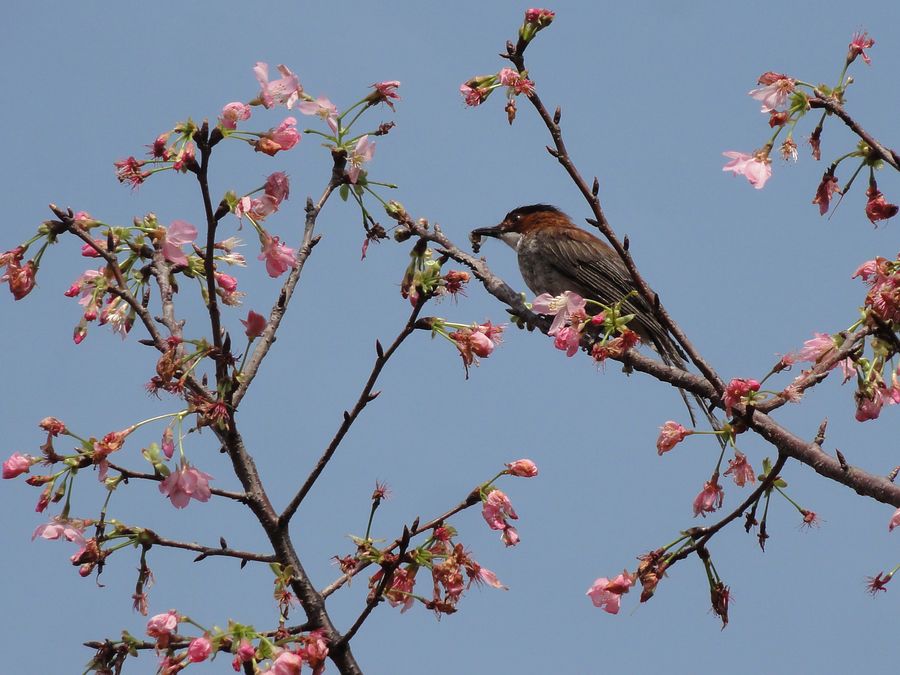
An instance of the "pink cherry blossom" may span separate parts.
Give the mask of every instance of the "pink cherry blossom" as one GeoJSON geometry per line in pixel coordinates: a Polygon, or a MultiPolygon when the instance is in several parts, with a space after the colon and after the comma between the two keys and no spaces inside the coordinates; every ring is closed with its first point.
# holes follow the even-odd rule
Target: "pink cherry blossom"
{"type": "Polygon", "coordinates": [[[596,579],[586,593],[590,598],[595,607],[601,608],[611,614],[619,613],[621,596],[629,591],[635,582],[635,577],[625,571],[613,580],[604,577],[596,579]]]}
{"type": "Polygon", "coordinates": [[[824,215],[829,209],[831,199],[835,193],[841,194],[837,177],[832,172],[826,172],[823,176],[822,180],[819,185],[812,203],[819,206],[820,215],[824,215]]]}
{"type": "Polygon", "coordinates": [[[234,215],[239,218],[248,217],[258,224],[265,220],[265,218],[277,211],[278,205],[272,198],[264,194],[261,198],[256,198],[245,196],[239,199],[235,205],[234,210],[234,215]]]}
{"type": "Polygon", "coordinates": [[[897,526],[900,526],[900,508],[898,508],[893,514],[889,522],[889,531],[893,531],[897,526]]]}
{"type": "Polygon", "coordinates": [[[470,339],[469,343],[472,353],[477,356],[483,358],[487,358],[493,352],[495,345],[493,341],[486,335],[479,331],[472,331],[470,335],[470,339]]]}
{"type": "Polygon", "coordinates": [[[479,566],[475,581],[486,584],[499,589],[508,590],[508,587],[502,584],[495,573],[489,569],[479,566]]]}
{"type": "Polygon", "coordinates": [[[191,224],[181,220],[176,220],[167,228],[162,245],[162,251],[165,259],[174,264],[179,265],[187,266],[188,262],[187,258],[181,247],[187,244],[191,244],[197,237],[197,229],[191,224]]]}
{"type": "Polygon", "coordinates": [[[261,90],[258,99],[266,108],[270,108],[277,104],[283,104],[290,110],[304,91],[296,75],[288,67],[278,64],[277,69],[282,76],[279,80],[270,81],[268,75],[268,64],[264,62],[257,62],[252,70],[261,86],[261,90]]]}
{"type": "Polygon", "coordinates": [[[704,518],[707,513],[712,512],[721,507],[724,499],[724,491],[718,484],[717,479],[705,482],[704,487],[695,499],[693,504],[694,516],[702,515],[704,518]]]}
{"type": "Polygon", "coordinates": [[[578,350],[580,346],[580,334],[576,329],[570,326],[566,326],[558,330],[554,337],[554,346],[558,349],[566,352],[567,357],[572,357],[578,350]]]}
{"type": "Polygon", "coordinates": [[[459,90],[465,101],[466,105],[473,107],[477,106],[486,100],[491,91],[490,89],[470,86],[467,82],[459,86],[459,90]]]}
{"type": "Polygon", "coordinates": [[[357,182],[359,174],[364,164],[372,160],[375,149],[375,143],[369,140],[369,136],[364,134],[357,142],[354,148],[347,158],[347,164],[349,165],[348,174],[350,182],[354,184],[357,182]]]}
{"type": "Polygon", "coordinates": [[[160,483],[159,491],[168,497],[175,508],[186,508],[191,498],[201,502],[207,502],[211,495],[208,483],[211,476],[187,464],[183,464],[179,470],[173,472],[160,483]]]}
{"type": "Polygon", "coordinates": [[[757,381],[752,379],[734,378],[729,383],[726,388],[723,398],[726,408],[726,415],[731,416],[732,412],[732,407],[740,403],[748,402],[752,398],[753,394],[759,390],[761,384],[757,381]]]}
{"type": "Polygon", "coordinates": [[[723,153],[724,156],[728,157],[732,160],[723,167],[722,171],[730,171],[735,175],[744,175],[755,189],[762,189],[771,175],[771,164],[769,160],[758,155],[750,155],[734,151],[728,151],[723,153]]]}
{"type": "Polygon", "coordinates": [[[263,238],[263,244],[262,251],[258,259],[265,260],[267,273],[273,278],[277,278],[289,269],[295,267],[297,263],[294,250],[280,242],[279,237],[271,237],[266,233],[263,238]]]}
{"type": "Polygon", "coordinates": [[[855,397],[857,408],[855,418],[857,421],[862,422],[877,419],[885,402],[883,389],[877,386],[865,391],[857,391],[855,397]]]}
{"type": "Polygon", "coordinates": [[[153,616],[147,623],[146,632],[149,636],[157,639],[157,644],[164,647],[168,643],[168,639],[177,629],[180,617],[175,610],[171,610],[165,613],[153,616]]]}
{"type": "Polygon", "coordinates": [[[900,212],[900,207],[894,204],[888,203],[883,195],[874,184],[871,183],[866,193],[868,200],[865,209],[866,215],[873,224],[877,225],[877,221],[890,219],[900,212]]]}
{"type": "Polygon", "coordinates": [[[199,637],[192,640],[188,648],[188,657],[191,662],[195,663],[205,661],[211,653],[212,649],[212,642],[205,636],[203,637],[199,637]]]}
{"type": "Polygon", "coordinates": [[[586,313],[586,301],[577,293],[570,291],[566,291],[556,297],[544,292],[537,296],[532,303],[533,310],[537,313],[549,315],[553,315],[554,319],[547,334],[553,337],[563,328],[567,321],[571,322],[584,320],[586,313]]]}
{"type": "Polygon", "coordinates": [[[805,341],[802,349],[792,355],[794,362],[807,361],[816,363],[836,347],[833,339],[830,334],[820,333],[815,333],[812,339],[805,341]]]}
{"type": "Polygon", "coordinates": [[[337,121],[338,113],[336,106],[327,98],[323,97],[319,97],[312,101],[304,101],[298,104],[298,110],[305,115],[313,115],[318,117],[325,121],[334,133],[337,133],[338,127],[337,121]]]}
{"type": "Polygon", "coordinates": [[[15,452],[2,464],[2,479],[11,479],[29,471],[30,467],[36,460],[30,456],[15,452]]]}
{"type": "Polygon", "coordinates": [[[729,461],[728,469],[724,473],[724,475],[731,475],[736,485],[742,488],[746,483],[753,484],[757,480],[754,472],[745,455],[739,451],[735,451],[735,458],[729,461]]]}
{"type": "Polygon", "coordinates": [[[70,542],[83,543],[85,540],[83,533],[84,525],[83,521],[72,521],[58,517],[54,517],[50,522],[39,525],[35,530],[32,536],[32,540],[39,537],[46,540],[58,540],[62,538],[70,542]]]}
{"type": "Polygon", "coordinates": [[[283,172],[278,171],[271,174],[267,177],[264,187],[264,194],[270,198],[275,204],[276,208],[280,205],[282,201],[289,199],[290,187],[288,176],[283,172]]]}
{"type": "Polygon", "coordinates": [[[302,660],[300,656],[293,652],[287,651],[282,651],[273,661],[271,669],[267,672],[271,675],[297,675],[301,672],[302,660]]]}
{"type": "Polygon", "coordinates": [[[509,87],[508,91],[510,96],[524,94],[530,97],[534,91],[534,83],[523,74],[509,68],[502,68],[498,74],[498,78],[501,85],[509,87]]]}
{"type": "Polygon", "coordinates": [[[502,530],[509,526],[506,518],[519,519],[507,495],[498,489],[493,489],[484,500],[482,513],[483,517],[491,529],[498,530],[502,530]]]}
{"type": "Polygon", "coordinates": [[[538,475],[538,469],[535,463],[529,459],[521,459],[507,464],[507,473],[514,476],[530,478],[538,475]]]}
{"type": "Polygon", "coordinates": [[[857,56],[861,55],[864,61],[867,65],[871,65],[871,58],[866,54],[865,50],[874,46],[875,40],[868,36],[866,31],[854,33],[850,44],[847,59],[848,64],[855,60],[857,56]]]}
{"type": "Polygon", "coordinates": [[[237,101],[226,104],[222,110],[219,120],[220,125],[225,129],[232,130],[236,129],[238,121],[245,121],[251,117],[251,107],[241,102],[237,101]]]}
{"type": "Polygon", "coordinates": [[[240,321],[245,327],[245,334],[248,338],[253,339],[260,336],[265,328],[267,323],[265,317],[251,310],[248,313],[247,319],[241,319],[240,321]]]}
{"type": "Polygon", "coordinates": [[[511,547],[516,546],[521,540],[515,527],[508,525],[503,530],[501,534],[501,539],[506,547],[511,547]]]}
{"type": "Polygon", "coordinates": [[[371,84],[374,90],[367,98],[371,105],[375,105],[382,102],[386,103],[393,111],[394,105],[391,99],[401,99],[395,90],[401,85],[399,81],[393,81],[384,81],[371,84]]]}
{"type": "Polygon", "coordinates": [[[770,82],[766,79],[765,86],[753,90],[747,93],[753,98],[762,102],[761,112],[768,114],[769,113],[784,106],[793,92],[795,85],[795,80],[786,76],[781,76],[770,82]]]}
{"type": "Polygon", "coordinates": [[[693,430],[687,429],[682,425],[673,421],[667,421],[664,425],[660,427],[660,432],[656,446],[660,456],[672,449],[689,435],[694,434],[693,430]]]}

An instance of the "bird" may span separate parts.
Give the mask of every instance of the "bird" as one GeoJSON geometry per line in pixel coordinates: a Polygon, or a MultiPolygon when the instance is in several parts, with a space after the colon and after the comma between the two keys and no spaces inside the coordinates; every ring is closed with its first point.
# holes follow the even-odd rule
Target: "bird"
{"type": "MultiPolygon", "coordinates": [[[[616,251],[591,233],[576,226],[566,214],[556,207],[546,204],[533,204],[512,209],[496,226],[473,229],[470,238],[477,253],[482,237],[498,238],[516,251],[521,275],[529,289],[536,295],[547,293],[555,297],[569,290],[585,298],[610,306],[622,301],[622,313],[635,315],[627,325],[658,353],[664,363],[687,371],[686,355],[659,320],[646,300],[636,289],[631,274],[616,251]]],[[[694,412],[683,390],[679,390],[694,423],[694,412]]],[[[695,396],[707,417],[711,417],[706,401],[695,396]]]]}

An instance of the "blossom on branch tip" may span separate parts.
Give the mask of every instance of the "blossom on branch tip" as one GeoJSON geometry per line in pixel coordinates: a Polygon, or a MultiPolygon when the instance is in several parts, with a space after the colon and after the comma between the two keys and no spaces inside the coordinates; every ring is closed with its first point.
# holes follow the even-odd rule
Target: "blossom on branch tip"
{"type": "Polygon", "coordinates": [[[369,139],[369,135],[365,135],[359,138],[354,148],[349,154],[347,158],[347,163],[349,167],[347,172],[351,183],[356,184],[363,165],[371,160],[374,154],[375,148],[375,143],[369,139]]]}
{"type": "Polygon", "coordinates": [[[167,612],[153,616],[147,623],[146,632],[150,637],[156,638],[158,648],[164,648],[168,643],[171,636],[177,629],[180,618],[178,614],[174,609],[167,612]]]}
{"type": "Polygon", "coordinates": [[[601,608],[611,614],[617,614],[620,609],[621,596],[628,592],[635,582],[635,578],[628,571],[624,571],[613,580],[604,577],[596,579],[586,593],[590,598],[595,607],[601,608]]]}
{"type": "Polygon", "coordinates": [[[256,151],[261,152],[270,156],[274,156],[279,151],[292,149],[299,141],[301,137],[296,127],[296,118],[292,117],[288,117],[283,120],[279,126],[271,129],[260,137],[254,145],[256,151]]]}
{"type": "Polygon", "coordinates": [[[854,33],[851,40],[847,57],[847,64],[853,63],[857,56],[862,56],[863,60],[867,65],[871,65],[871,59],[864,50],[874,47],[875,41],[870,37],[866,31],[854,33]]]}
{"type": "Polygon", "coordinates": [[[783,107],[793,92],[796,82],[788,76],[775,73],[767,73],[760,77],[759,83],[765,86],[749,91],[748,95],[762,103],[761,113],[769,113],[783,107]]]}
{"type": "Polygon", "coordinates": [[[294,249],[291,248],[282,243],[277,236],[272,237],[265,232],[262,236],[262,250],[258,260],[265,260],[267,273],[273,278],[277,278],[289,269],[296,267],[297,262],[294,249]]]}
{"type": "Polygon", "coordinates": [[[46,540],[58,540],[62,538],[68,541],[82,544],[85,540],[83,533],[85,524],[84,521],[74,521],[58,517],[54,517],[50,522],[39,525],[32,534],[32,541],[39,537],[46,540]]]}
{"type": "Polygon", "coordinates": [[[316,116],[326,122],[332,132],[337,133],[338,127],[337,119],[338,115],[337,107],[327,98],[323,97],[319,97],[312,101],[304,101],[298,104],[298,110],[305,115],[316,116]]]}
{"type": "Polygon", "coordinates": [[[395,90],[401,85],[399,81],[394,80],[392,81],[384,81],[371,84],[374,89],[366,98],[370,106],[380,103],[386,103],[393,112],[395,110],[394,105],[391,99],[401,99],[395,90]]]}
{"type": "Polygon", "coordinates": [[[528,79],[526,75],[510,68],[503,68],[498,73],[498,78],[501,85],[509,87],[510,96],[524,94],[531,97],[534,91],[534,83],[528,79]]]}
{"type": "Polygon", "coordinates": [[[822,180],[818,186],[812,203],[819,206],[820,215],[824,215],[829,210],[831,197],[836,193],[841,195],[841,191],[836,177],[830,169],[823,176],[822,180]]]}
{"type": "Polygon", "coordinates": [[[724,475],[731,475],[736,485],[742,487],[748,483],[752,485],[756,482],[756,477],[752,467],[747,460],[744,454],[736,450],[735,453],[735,458],[729,461],[728,469],[724,473],[724,475]]]}
{"type": "Polygon", "coordinates": [[[740,403],[747,403],[753,400],[754,394],[760,389],[760,383],[754,379],[734,378],[728,383],[724,394],[723,401],[726,407],[726,415],[730,417],[732,414],[732,407],[740,403]]]}
{"type": "Polygon", "coordinates": [[[251,340],[261,336],[266,326],[267,322],[265,317],[251,310],[248,313],[247,319],[241,319],[240,322],[245,326],[245,335],[251,340]]]}
{"type": "Polygon", "coordinates": [[[719,486],[717,476],[711,480],[706,482],[703,489],[697,496],[693,503],[694,516],[702,515],[704,518],[706,514],[714,511],[721,507],[724,499],[724,490],[719,486]]]}
{"type": "Polygon", "coordinates": [[[513,476],[530,478],[538,475],[538,469],[535,463],[529,459],[521,459],[507,464],[506,463],[507,469],[506,473],[513,476]]]}
{"type": "Polygon", "coordinates": [[[28,455],[24,455],[18,452],[14,452],[2,465],[2,479],[11,479],[29,471],[31,465],[39,460],[28,455]]]}
{"type": "Polygon", "coordinates": [[[771,163],[766,153],[759,152],[752,155],[734,151],[727,151],[722,154],[731,159],[721,170],[730,171],[735,175],[743,175],[755,189],[762,189],[767,181],[771,176],[771,163]]]}
{"type": "Polygon", "coordinates": [[[211,476],[185,463],[178,470],[173,472],[160,483],[159,491],[170,499],[171,503],[177,508],[185,508],[192,498],[201,502],[206,502],[210,499],[211,493],[208,483],[211,476]]]}
{"type": "Polygon", "coordinates": [[[210,655],[212,651],[212,642],[206,637],[204,636],[193,639],[188,647],[187,653],[190,662],[195,663],[205,661],[210,655]]]}
{"type": "Polygon", "coordinates": [[[261,86],[257,101],[265,107],[270,108],[277,104],[283,104],[290,110],[304,91],[298,78],[289,68],[283,65],[278,65],[277,69],[282,76],[280,79],[270,81],[268,75],[268,64],[264,62],[257,62],[253,68],[254,74],[261,86]]]}
{"type": "Polygon", "coordinates": [[[219,119],[219,123],[222,128],[229,130],[233,130],[237,128],[237,122],[248,120],[251,116],[251,107],[243,102],[236,101],[226,104],[222,110],[219,119]]]}
{"type": "Polygon", "coordinates": [[[534,312],[547,315],[553,315],[554,317],[547,334],[554,337],[568,321],[572,323],[583,321],[586,317],[586,301],[577,293],[570,291],[566,291],[558,296],[553,296],[548,293],[542,293],[535,298],[532,303],[532,308],[534,312]]]}
{"type": "Polygon", "coordinates": [[[163,256],[170,262],[177,265],[187,266],[188,262],[187,257],[181,247],[187,244],[191,244],[196,238],[198,233],[196,228],[191,224],[181,220],[175,220],[165,231],[163,237],[162,248],[163,256]]]}
{"type": "Polygon", "coordinates": [[[882,220],[886,220],[895,216],[900,211],[900,207],[894,204],[888,203],[881,192],[877,189],[877,185],[872,181],[866,193],[868,199],[865,209],[866,214],[872,224],[877,225],[877,221],[882,220]]]}
{"type": "Polygon", "coordinates": [[[273,661],[271,669],[267,671],[268,675],[300,675],[302,664],[302,658],[297,654],[287,650],[282,650],[273,661]]]}
{"type": "Polygon", "coordinates": [[[686,428],[682,425],[673,421],[668,421],[660,427],[660,433],[657,440],[656,447],[660,456],[672,449],[689,435],[693,434],[694,431],[686,428]]]}

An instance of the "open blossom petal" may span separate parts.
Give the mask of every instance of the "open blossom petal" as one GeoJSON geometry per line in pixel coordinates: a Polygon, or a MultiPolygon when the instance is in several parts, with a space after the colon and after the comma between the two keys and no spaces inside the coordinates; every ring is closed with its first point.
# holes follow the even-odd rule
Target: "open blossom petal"
{"type": "Polygon", "coordinates": [[[197,229],[191,224],[181,220],[176,220],[167,228],[162,248],[163,255],[166,259],[174,264],[187,266],[188,262],[187,258],[181,247],[194,241],[197,236],[197,229]]]}
{"type": "Polygon", "coordinates": [[[892,516],[889,525],[889,531],[893,531],[900,523],[900,509],[897,509],[892,516]]]}
{"type": "Polygon", "coordinates": [[[364,164],[372,160],[375,149],[375,143],[369,140],[369,136],[364,134],[357,142],[355,147],[348,157],[347,162],[349,166],[348,173],[351,183],[356,183],[360,172],[364,164]]]}
{"type": "Polygon", "coordinates": [[[207,502],[211,495],[208,483],[211,476],[195,468],[185,464],[178,470],[173,472],[159,484],[159,491],[168,497],[175,508],[185,508],[192,498],[202,502],[207,502]]]}
{"type": "Polygon", "coordinates": [[[612,580],[605,578],[597,578],[585,594],[590,597],[593,605],[611,614],[618,614],[620,607],[621,595],[625,594],[635,582],[635,578],[627,572],[624,572],[612,580]]]}
{"type": "Polygon", "coordinates": [[[513,476],[530,478],[538,475],[538,469],[535,463],[529,459],[522,459],[506,464],[508,473],[513,476]]]}
{"type": "Polygon", "coordinates": [[[291,268],[295,267],[297,262],[294,249],[288,247],[279,240],[279,237],[272,237],[265,234],[262,251],[258,259],[266,261],[266,270],[270,277],[276,278],[291,268]]]}
{"type": "Polygon", "coordinates": [[[660,429],[660,433],[656,445],[659,456],[672,449],[686,437],[694,432],[686,428],[682,425],[673,421],[667,421],[660,429]]]}
{"type": "Polygon", "coordinates": [[[338,113],[337,108],[328,98],[323,97],[319,97],[312,101],[304,101],[298,104],[298,110],[305,115],[313,115],[318,117],[326,122],[333,132],[337,133],[337,117],[338,113]]]}
{"type": "Polygon", "coordinates": [[[762,189],[771,175],[771,165],[768,159],[764,159],[754,155],[750,155],[734,151],[727,151],[722,154],[731,159],[722,169],[724,171],[730,171],[735,175],[743,175],[755,189],[762,189]]]}
{"type": "Polygon", "coordinates": [[[220,125],[225,129],[232,130],[236,129],[238,121],[244,121],[250,118],[251,114],[251,108],[247,104],[238,101],[229,103],[224,106],[220,115],[219,120],[220,125]]]}
{"type": "Polygon", "coordinates": [[[2,464],[2,479],[12,479],[24,473],[28,472],[33,460],[30,456],[15,452],[2,464]]]}
{"type": "Polygon", "coordinates": [[[261,86],[259,100],[266,108],[270,108],[277,104],[283,104],[289,109],[296,103],[303,89],[296,75],[287,67],[279,64],[277,68],[282,77],[277,80],[270,81],[268,75],[268,64],[264,62],[257,62],[253,69],[255,75],[261,86]]]}
{"type": "Polygon", "coordinates": [[[753,98],[762,102],[761,112],[768,114],[770,112],[783,107],[794,90],[795,82],[792,78],[785,77],[780,78],[760,88],[750,91],[749,95],[753,98]]]}

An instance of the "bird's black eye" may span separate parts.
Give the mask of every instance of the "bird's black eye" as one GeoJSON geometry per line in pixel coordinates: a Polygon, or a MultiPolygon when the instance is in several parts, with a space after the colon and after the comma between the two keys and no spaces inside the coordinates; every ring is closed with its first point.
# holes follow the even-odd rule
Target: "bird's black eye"
{"type": "Polygon", "coordinates": [[[521,220],[522,216],[522,214],[520,213],[516,213],[513,217],[514,220],[518,222],[519,221],[521,220]]]}

